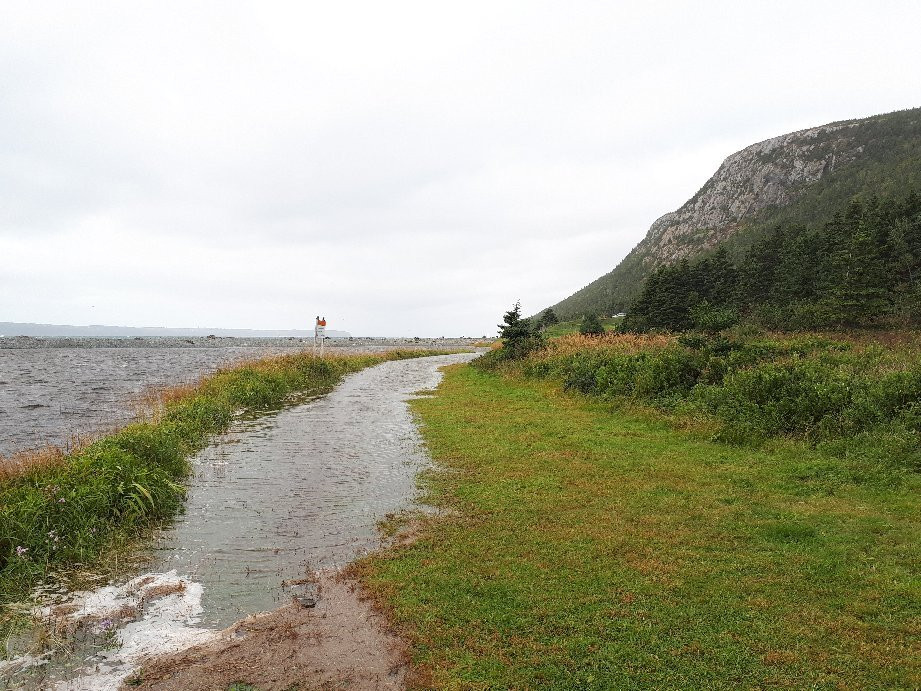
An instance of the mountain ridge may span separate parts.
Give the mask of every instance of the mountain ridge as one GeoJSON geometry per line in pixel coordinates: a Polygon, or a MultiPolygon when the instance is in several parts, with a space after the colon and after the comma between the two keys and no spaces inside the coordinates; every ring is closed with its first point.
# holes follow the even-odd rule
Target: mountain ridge
{"type": "Polygon", "coordinates": [[[841,120],[772,137],[755,143],[729,155],[696,194],[676,210],[664,214],[653,222],[646,235],[613,270],[551,307],[561,319],[572,319],[590,311],[597,314],[618,312],[629,308],[646,278],[659,266],[702,255],[724,242],[731,248],[749,246],[781,219],[796,222],[811,221],[849,196],[889,191],[898,184],[921,184],[921,107],[853,120],[841,120]]]}

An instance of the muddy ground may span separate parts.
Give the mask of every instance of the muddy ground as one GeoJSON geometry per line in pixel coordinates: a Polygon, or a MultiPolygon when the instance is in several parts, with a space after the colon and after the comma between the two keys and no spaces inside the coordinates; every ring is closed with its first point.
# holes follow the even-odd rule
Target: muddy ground
{"type": "Polygon", "coordinates": [[[405,643],[389,628],[386,620],[362,594],[357,583],[339,574],[321,574],[318,583],[319,596],[314,607],[305,607],[295,602],[271,612],[249,617],[222,631],[216,640],[150,661],[135,675],[129,678],[124,688],[187,691],[224,691],[237,682],[253,685],[261,691],[300,689],[403,689],[408,669],[405,643]]]}

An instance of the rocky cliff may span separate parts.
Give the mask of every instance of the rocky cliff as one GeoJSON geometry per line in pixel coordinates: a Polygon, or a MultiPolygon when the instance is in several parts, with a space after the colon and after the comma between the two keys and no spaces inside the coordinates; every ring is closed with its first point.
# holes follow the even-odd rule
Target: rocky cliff
{"type": "Polygon", "coordinates": [[[729,156],[699,192],[677,210],[664,215],[653,223],[646,236],[615,269],[553,307],[561,318],[571,318],[587,312],[601,313],[626,309],[645,279],[657,266],[699,254],[739,235],[747,235],[780,217],[806,222],[820,218],[822,208],[841,197],[889,189],[894,185],[921,180],[921,108],[864,119],[839,122],[790,133],[759,142],[729,156]],[[802,205],[793,213],[781,213],[802,205]]]}

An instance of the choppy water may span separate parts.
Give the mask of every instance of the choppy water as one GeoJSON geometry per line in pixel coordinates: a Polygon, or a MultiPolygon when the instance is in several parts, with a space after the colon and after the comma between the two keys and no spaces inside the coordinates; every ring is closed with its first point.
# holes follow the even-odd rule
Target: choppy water
{"type": "Polygon", "coordinates": [[[52,444],[65,446],[74,435],[95,435],[130,421],[136,414],[135,398],[147,388],[196,381],[203,375],[240,360],[293,351],[282,347],[172,348],[66,348],[0,349],[0,456],[52,444]]]}
{"type": "Polygon", "coordinates": [[[343,564],[378,545],[376,525],[386,514],[408,507],[416,493],[414,476],[429,463],[406,402],[415,392],[437,387],[441,365],[470,360],[472,353],[389,362],[349,375],[331,394],[267,417],[241,422],[196,456],[185,513],[156,541],[151,554],[150,573],[127,584],[80,595],[76,602],[93,604],[90,612],[82,603],[76,615],[93,622],[136,601],[139,615],[121,625],[117,620],[108,652],[78,645],[75,653],[17,673],[12,683],[30,688],[53,686],[55,679],[65,682],[60,688],[114,688],[145,655],[178,645],[184,640],[195,641],[251,613],[271,609],[289,600],[281,581],[304,577],[309,570],[343,564]],[[182,590],[149,600],[136,594],[138,588],[150,587],[155,584],[182,583],[182,590]]]}

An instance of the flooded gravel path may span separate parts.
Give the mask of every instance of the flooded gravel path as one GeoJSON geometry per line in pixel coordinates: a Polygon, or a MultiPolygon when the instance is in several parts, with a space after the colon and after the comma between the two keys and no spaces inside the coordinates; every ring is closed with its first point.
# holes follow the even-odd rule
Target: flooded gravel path
{"type": "Polygon", "coordinates": [[[332,393],[270,416],[240,422],[193,459],[194,472],[184,513],[155,541],[147,571],[129,581],[78,596],[54,614],[71,628],[88,628],[106,639],[107,650],[81,646],[68,659],[52,659],[13,678],[14,688],[114,689],[144,659],[197,643],[248,614],[273,609],[292,599],[282,581],[300,579],[316,568],[340,566],[378,546],[377,523],[389,513],[408,508],[416,494],[415,475],[429,463],[406,402],[416,392],[437,387],[441,366],[471,360],[472,353],[387,362],[348,376],[332,393]]]}
{"type": "Polygon", "coordinates": [[[440,378],[439,366],[472,358],[467,354],[387,362],[348,376],[331,394],[273,415],[242,422],[194,459],[194,478],[184,514],[161,540],[154,556],[153,571],[175,570],[204,585],[203,624],[221,628],[249,613],[270,609],[288,598],[279,587],[282,580],[304,578],[307,570],[344,565],[377,544],[376,523],[387,514],[405,507],[416,493],[414,475],[429,462],[405,401],[416,391],[434,389],[440,378]]]}

